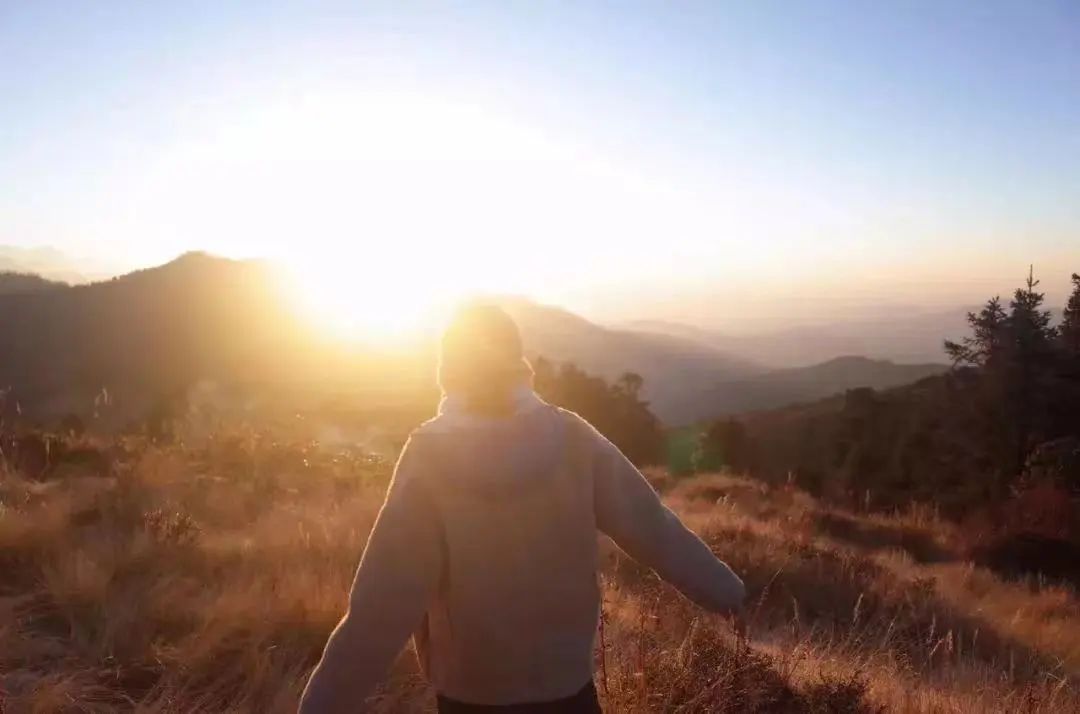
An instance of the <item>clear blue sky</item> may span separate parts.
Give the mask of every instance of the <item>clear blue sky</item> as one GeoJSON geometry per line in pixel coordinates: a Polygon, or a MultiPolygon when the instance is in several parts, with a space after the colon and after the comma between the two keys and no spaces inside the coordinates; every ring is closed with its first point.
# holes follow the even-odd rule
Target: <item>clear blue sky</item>
{"type": "MultiPolygon", "coordinates": [[[[960,270],[989,284],[1029,261],[1047,265],[1049,282],[1080,266],[1080,3],[1046,2],[375,3],[0,3],[0,244],[48,245],[121,268],[164,260],[187,248],[288,258],[315,250],[356,261],[375,240],[379,259],[398,262],[438,239],[490,257],[489,268],[508,277],[479,287],[542,293],[553,282],[568,285],[567,296],[649,283],[656,292],[677,282],[685,292],[718,281],[828,280],[856,295],[876,284],[902,292],[960,270]],[[506,243],[552,240],[553,257],[531,272],[506,268],[518,258],[506,243]],[[570,251],[587,267],[565,268],[570,251]]],[[[454,254],[435,251],[444,268],[454,254]]]]}

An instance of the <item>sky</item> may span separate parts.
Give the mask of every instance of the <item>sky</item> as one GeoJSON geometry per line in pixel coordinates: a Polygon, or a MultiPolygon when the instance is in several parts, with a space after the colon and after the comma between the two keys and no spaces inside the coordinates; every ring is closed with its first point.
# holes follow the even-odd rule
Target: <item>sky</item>
{"type": "Polygon", "coordinates": [[[796,316],[858,313],[886,303],[927,307],[974,301],[1015,287],[1033,262],[1053,300],[1064,296],[1069,273],[1080,270],[1080,6],[1073,2],[776,2],[204,3],[0,2],[0,245],[56,247],[99,273],[159,264],[194,248],[232,257],[266,257],[290,264],[328,307],[394,319],[470,290],[525,294],[607,319],[665,319],[713,325],[779,324],[796,316]]]}

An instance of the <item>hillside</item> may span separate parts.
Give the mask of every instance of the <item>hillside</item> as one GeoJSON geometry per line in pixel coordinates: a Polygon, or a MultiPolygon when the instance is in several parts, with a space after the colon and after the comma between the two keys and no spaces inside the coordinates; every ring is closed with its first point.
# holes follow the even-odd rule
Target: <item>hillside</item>
{"type": "Polygon", "coordinates": [[[304,328],[291,315],[267,266],[257,263],[237,263],[192,253],[162,267],[133,273],[110,281],[55,290],[20,291],[0,295],[0,383],[11,387],[10,400],[18,402],[24,414],[61,415],[69,412],[86,414],[93,406],[105,389],[116,409],[133,415],[202,381],[230,383],[255,383],[285,379],[304,362],[304,328]]]}
{"type": "Polygon", "coordinates": [[[38,292],[69,287],[66,283],[49,280],[33,273],[27,273],[0,270],[0,295],[20,293],[38,292]]]}
{"type": "MultiPolygon", "coordinates": [[[[139,440],[56,442],[48,469],[26,472],[0,462],[0,564],[0,699],[11,712],[295,712],[298,694],[344,608],[352,575],[386,488],[391,460],[375,460],[353,448],[327,449],[293,432],[273,434],[218,428],[166,448],[139,440]]],[[[970,561],[971,534],[920,509],[885,517],[830,507],[795,489],[709,475],[672,483],[663,473],[652,474],[666,501],[747,582],[747,637],[739,636],[724,618],[706,615],[647,571],[605,544],[601,566],[603,613],[596,679],[606,712],[853,714],[952,712],[957,714],[1080,713],[1080,604],[1073,589],[1041,579],[1016,581],[970,561]]],[[[405,652],[370,705],[375,712],[433,712],[433,696],[419,678],[414,657],[405,652]]]]}
{"type": "Polygon", "coordinates": [[[1071,276],[1073,290],[1060,319],[1042,306],[1045,298],[1032,274],[1005,305],[995,296],[968,317],[968,331],[943,345],[956,367],[905,386],[879,390],[856,388],[822,401],[752,414],[710,427],[713,454],[726,452],[740,469],[768,480],[794,479],[802,486],[845,502],[858,499],[888,507],[915,501],[929,503],[957,516],[969,514],[972,504],[993,503],[1006,511],[995,514],[998,520],[1013,518],[1024,528],[1039,535],[1080,543],[1080,415],[1075,408],[1080,401],[1080,274],[1071,276]]]}
{"type": "Polygon", "coordinates": [[[699,404],[709,413],[702,413],[702,418],[719,415],[764,410],[820,399],[858,388],[886,389],[912,383],[927,377],[944,373],[948,367],[943,364],[898,364],[885,360],[874,360],[863,357],[845,356],[807,367],[776,370],[745,379],[728,381],[702,393],[699,404]]]}
{"type": "Polygon", "coordinates": [[[955,518],[965,518],[976,504],[996,503],[1004,509],[994,517],[1000,525],[1008,520],[1017,529],[1080,542],[1080,503],[1074,496],[1080,486],[1080,441],[1075,435],[1055,433],[1031,439],[1028,454],[1018,469],[1004,469],[995,462],[1011,454],[1000,449],[1009,432],[987,427],[995,413],[979,393],[978,375],[968,369],[927,377],[915,383],[884,390],[856,389],[820,400],[741,415],[736,438],[719,448],[737,459],[736,469],[768,482],[783,483],[789,480],[814,493],[841,503],[858,503],[885,509],[921,501],[955,518]]]}

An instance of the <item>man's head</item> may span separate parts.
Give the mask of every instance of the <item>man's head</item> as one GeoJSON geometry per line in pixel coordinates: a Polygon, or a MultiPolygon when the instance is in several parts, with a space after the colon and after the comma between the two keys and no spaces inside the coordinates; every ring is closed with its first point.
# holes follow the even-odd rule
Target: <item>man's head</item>
{"type": "Polygon", "coordinates": [[[522,341],[517,325],[509,315],[499,307],[488,304],[471,304],[458,310],[443,334],[440,346],[438,381],[445,394],[464,397],[470,409],[501,411],[503,406],[508,405],[513,390],[520,385],[528,384],[533,371],[524,356],[522,341]]]}

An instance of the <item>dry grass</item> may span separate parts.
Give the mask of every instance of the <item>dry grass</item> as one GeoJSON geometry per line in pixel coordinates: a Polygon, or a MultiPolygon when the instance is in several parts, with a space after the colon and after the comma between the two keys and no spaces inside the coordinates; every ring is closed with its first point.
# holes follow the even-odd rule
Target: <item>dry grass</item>
{"type": "MultiPolygon", "coordinates": [[[[348,582],[390,473],[388,463],[248,434],[165,448],[137,442],[79,446],[80,460],[29,478],[9,465],[0,472],[0,689],[3,712],[133,712],[289,711],[344,605],[348,582]]],[[[827,509],[802,493],[717,475],[673,483],[658,474],[668,500],[745,578],[754,596],[748,612],[749,640],[735,633],[727,622],[702,614],[649,573],[608,548],[597,678],[608,712],[1080,712],[1080,599],[1068,588],[1035,582],[1007,582],[963,560],[956,529],[923,510],[886,518],[827,509]]],[[[407,655],[402,657],[375,704],[384,711],[426,711],[432,700],[407,655]]]]}

